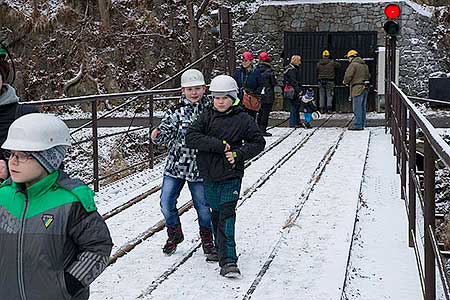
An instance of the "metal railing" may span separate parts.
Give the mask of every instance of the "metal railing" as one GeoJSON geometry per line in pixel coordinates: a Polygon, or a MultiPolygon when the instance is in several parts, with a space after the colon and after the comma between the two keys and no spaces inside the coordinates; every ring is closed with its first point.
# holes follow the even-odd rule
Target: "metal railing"
{"type": "Polygon", "coordinates": [[[397,168],[401,180],[401,196],[405,201],[408,217],[409,239],[409,247],[414,246],[424,300],[436,299],[436,265],[438,269],[440,281],[445,299],[450,300],[449,287],[449,281],[444,267],[443,258],[436,239],[435,226],[436,217],[435,206],[435,183],[436,161],[440,160],[446,168],[450,169],[450,147],[442,138],[437,131],[406,95],[400,90],[398,86],[391,82],[387,102],[386,116],[387,124],[391,131],[396,158],[397,168]],[[423,133],[424,147],[423,191],[416,170],[416,132],[419,128],[423,133]],[[418,242],[419,241],[416,225],[419,217],[415,211],[422,212],[424,241],[423,252],[424,262],[421,258],[418,242]],[[421,206],[416,208],[417,198],[421,206]]]}
{"type": "Polygon", "coordinates": [[[184,71],[193,67],[205,60],[221,53],[225,56],[229,51],[224,43],[187,66],[169,78],[159,83],[150,89],[145,91],[138,91],[110,94],[92,95],[59,99],[54,99],[22,103],[20,104],[47,107],[67,106],[77,104],[88,104],[91,108],[91,113],[90,120],[81,126],[71,131],[72,136],[85,128],[92,128],[92,137],[77,141],[73,144],[79,145],[88,143],[92,143],[92,151],[88,154],[92,156],[93,165],[92,170],[92,181],[87,183],[93,184],[94,191],[98,191],[100,182],[101,181],[129,170],[134,169],[147,163],[151,169],[154,165],[154,152],[153,143],[150,142],[150,135],[154,125],[154,101],[165,101],[179,99],[180,89],[157,89],[180,76],[184,71]],[[114,136],[127,134],[131,132],[148,129],[148,138],[149,142],[147,159],[137,162],[132,165],[109,174],[105,175],[100,174],[99,157],[99,140],[114,136]],[[99,121],[124,108],[128,105],[138,105],[142,108],[144,104],[148,105],[148,121],[146,125],[139,128],[130,129],[132,121],[127,130],[100,136],[98,133],[98,123],[99,121]],[[111,100],[123,102],[119,105],[99,116],[98,109],[99,103],[111,100]]]}

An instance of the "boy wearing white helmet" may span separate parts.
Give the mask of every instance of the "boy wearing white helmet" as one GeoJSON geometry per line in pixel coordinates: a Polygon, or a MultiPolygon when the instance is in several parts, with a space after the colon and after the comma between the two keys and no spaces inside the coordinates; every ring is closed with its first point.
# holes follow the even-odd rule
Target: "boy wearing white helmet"
{"type": "Polygon", "coordinates": [[[179,104],[167,110],[159,126],[151,134],[152,142],[158,145],[164,144],[168,145],[169,150],[165,168],[160,198],[160,204],[166,223],[168,238],[163,248],[163,252],[168,256],[176,252],[177,244],[181,243],[184,239],[177,207],[177,200],[184,185],[187,181],[192,197],[194,206],[197,212],[203,250],[205,254],[211,254],[214,250],[211,227],[211,213],[205,199],[202,179],[200,178],[196,161],[197,150],[186,147],[185,136],[188,128],[191,124],[205,109],[209,104],[208,98],[204,95],[206,87],[203,74],[195,69],[189,69],[182,74],[181,79],[182,96],[179,104]]]}
{"type": "MultiPolygon", "coordinates": [[[[235,210],[239,196],[244,169],[244,161],[254,157],[264,149],[265,141],[253,118],[239,105],[238,88],[236,81],[232,77],[225,75],[219,75],[211,81],[210,90],[214,99],[213,106],[204,112],[190,127],[186,136],[186,142],[189,147],[198,149],[197,160],[200,173],[204,180],[206,198],[212,210],[212,219],[215,242],[217,249],[221,275],[227,277],[236,277],[240,275],[240,271],[237,265],[237,258],[235,246],[235,210]]],[[[206,260],[215,261],[215,257],[208,256],[206,260]]]]}
{"type": "Polygon", "coordinates": [[[2,271],[0,275],[0,293],[4,299],[27,299],[31,300],[50,299],[89,299],[89,286],[107,266],[112,247],[112,241],[107,227],[103,219],[96,210],[92,190],[80,181],[69,178],[60,168],[70,142],[69,130],[61,120],[51,115],[32,113],[19,118],[11,124],[6,140],[1,147],[5,149],[11,176],[0,185],[0,264],[2,271]]]}

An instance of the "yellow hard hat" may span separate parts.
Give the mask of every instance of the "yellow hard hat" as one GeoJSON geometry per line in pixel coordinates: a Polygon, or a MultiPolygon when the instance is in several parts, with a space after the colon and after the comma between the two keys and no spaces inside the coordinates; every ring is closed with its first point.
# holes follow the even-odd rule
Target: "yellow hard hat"
{"type": "Polygon", "coordinates": [[[322,53],[323,58],[324,57],[326,57],[330,56],[330,52],[328,50],[324,50],[322,53]]]}
{"type": "Polygon", "coordinates": [[[344,56],[348,58],[349,57],[357,56],[358,54],[358,52],[357,51],[352,49],[353,50],[349,50],[347,54],[344,56]]]}

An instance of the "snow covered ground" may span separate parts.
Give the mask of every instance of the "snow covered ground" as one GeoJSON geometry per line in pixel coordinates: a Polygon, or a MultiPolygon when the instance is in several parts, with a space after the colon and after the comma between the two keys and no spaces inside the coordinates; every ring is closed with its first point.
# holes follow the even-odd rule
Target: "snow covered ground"
{"type": "MultiPolygon", "coordinates": [[[[192,208],[181,216],[185,240],[174,255],[166,257],[161,250],[166,238],[165,232],[159,232],[143,242],[108,268],[91,286],[91,299],[251,299],[416,299],[420,299],[420,287],[413,253],[407,244],[406,220],[404,204],[400,199],[389,137],[384,134],[384,129],[374,128],[360,132],[350,132],[343,128],[320,128],[315,130],[276,128],[271,131],[275,136],[268,138],[268,146],[277,145],[246,168],[237,211],[236,239],[242,277],[234,281],[220,277],[218,265],[206,263],[199,244],[197,217],[192,208]],[[272,144],[286,136],[280,144],[272,144]]],[[[154,224],[163,217],[159,211],[159,192],[108,220],[115,247],[113,252],[154,224]]],[[[148,189],[160,183],[160,178],[143,184],[147,175],[133,175],[120,187],[109,186],[96,197],[101,212],[105,212],[138,193],[138,189],[148,189]]],[[[186,188],[179,198],[179,206],[191,200],[186,188]]]]}
{"type": "Polygon", "coordinates": [[[389,136],[381,129],[372,131],[368,156],[362,186],[354,238],[345,290],[345,299],[365,299],[369,300],[390,299],[422,299],[418,272],[416,267],[414,249],[408,248],[407,217],[404,201],[400,199],[400,179],[395,170],[395,159],[392,155],[392,147],[389,136]]]}

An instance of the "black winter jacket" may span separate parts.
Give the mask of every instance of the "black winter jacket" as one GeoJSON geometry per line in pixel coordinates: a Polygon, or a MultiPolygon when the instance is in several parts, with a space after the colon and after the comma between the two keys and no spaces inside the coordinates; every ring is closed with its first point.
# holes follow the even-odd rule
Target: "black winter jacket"
{"type": "Polygon", "coordinates": [[[285,68],[283,79],[284,77],[284,83],[287,84],[291,86],[295,89],[295,94],[298,95],[302,92],[301,83],[301,77],[300,68],[301,67],[290,64],[285,68]]]}
{"type": "Polygon", "coordinates": [[[239,90],[239,96],[242,100],[243,92],[244,90],[252,94],[261,95],[262,86],[262,79],[261,74],[257,68],[247,70],[242,66],[237,69],[234,73],[233,77],[238,84],[239,90]]]}
{"type": "Polygon", "coordinates": [[[225,112],[219,112],[212,108],[207,110],[192,124],[187,133],[186,138],[187,147],[198,149],[197,162],[201,177],[210,181],[221,181],[234,178],[241,178],[244,174],[244,161],[252,158],[262,151],[265,146],[265,141],[253,118],[248,115],[241,106],[233,106],[225,112]],[[225,147],[225,142],[231,146],[231,151],[236,152],[235,164],[231,165],[228,161],[224,153],[225,147]]]}
{"type": "Polygon", "coordinates": [[[263,87],[261,95],[261,102],[265,104],[273,104],[275,100],[275,94],[274,89],[276,85],[277,82],[271,65],[267,63],[262,63],[258,64],[257,68],[261,74],[263,87]]]}

